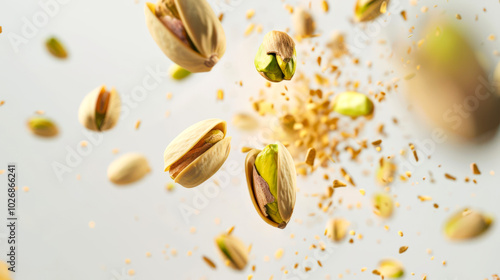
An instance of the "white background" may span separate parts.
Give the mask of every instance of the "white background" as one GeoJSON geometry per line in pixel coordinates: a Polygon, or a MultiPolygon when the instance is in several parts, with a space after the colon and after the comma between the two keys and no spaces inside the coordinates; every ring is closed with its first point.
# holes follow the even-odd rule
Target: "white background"
{"type": "MultiPolygon", "coordinates": [[[[498,175],[488,175],[491,169],[498,173],[500,148],[497,137],[488,142],[477,145],[448,141],[430,148],[431,160],[422,157],[409,183],[394,183],[392,190],[401,206],[390,221],[380,221],[370,210],[370,196],[381,188],[375,185],[372,174],[363,177],[363,170],[373,170],[379,155],[371,149],[362,154],[360,163],[350,162],[344,153],[341,163],[298,182],[300,190],[292,220],[284,231],[270,227],[259,218],[249,198],[242,168],[245,156],[238,148],[261,140],[257,132],[243,133],[230,124],[235,113],[252,111],[250,96],[256,96],[266,83],[253,67],[253,57],[265,33],[273,29],[284,30],[291,27],[290,17],[280,1],[253,1],[211,2],[216,12],[225,12],[223,23],[227,38],[227,52],[212,72],[194,75],[182,82],[174,82],[164,73],[171,63],[158,48],[147,30],[143,14],[144,2],[109,0],[69,0],[33,32],[23,36],[23,26],[44,11],[37,1],[2,0],[0,7],[0,25],[4,28],[0,38],[0,100],[6,100],[0,108],[0,169],[6,169],[9,162],[18,163],[19,188],[29,187],[29,192],[19,191],[18,272],[15,279],[87,280],[106,279],[245,279],[249,273],[260,279],[323,279],[330,274],[333,280],[343,273],[343,279],[377,279],[371,272],[382,258],[391,257],[399,259],[405,266],[407,279],[420,279],[423,273],[430,279],[484,279],[499,271],[500,246],[498,226],[494,226],[483,238],[455,245],[445,239],[441,229],[446,218],[461,207],[474,207],[500,217],[498,175]],[[196,207],[192,201],[204,193],[208,182],[195,189],[186,189],[179,186],[170,194],[164,188],[171,178],[163,171],[163,150],[174,137],[188,126],[200,120],[215,117],[228,120],[233,149],[220,174],[228,174],[228,165],[235,165],[238,171],[230,175],[230,182],[196,214],[184,219],[180,210],[184,206],[196,207]],[[148,75],[149,68],[163,72],[156,88],[147,92],[143,100],[130,102],[130,114],[123,117],[115,128],[101,135],[97,144],[93,145],[77,118],[78,107],[84,96],[99,85],[114,86],[123,98],[129,97],[148,75]],[[107,180],[106,170],[111,161],[128,152],[141,152],[148,158],[153,171],[137,184],[118,188],[107,180]],[[249,264],[244,272],[236,272],[224,266],[214,246],[213,237],[234,225],[236,234],[246,244],[253,244],[249,264]],[[339,190],[335,195],[345,200],[341,206],[336,198],[333,215],[321,214],[317,208],[318,199],[309,194],[321,193],[330,182],[320,179],[325,172],[332,178],[340,178],[338,170],[342,164],[355,179],[358,187],[339,190]],[[334,246],[323,237],[324,224],[330,216],[344,217],[352,222],[351,228],[365,237],[334,246]],[[59,125],[60,135],[54,139],[41,139],[29,134],[25,122],[37,110],[42,110],[59,125]],[[89,141],[88,154],[78,159],[60,181],[52,167],[55,162],[67,165],[67,156],[76,150],[82,140],[89,141]],[[70,59],[61,61],[49,56],[44,47],[44,39],[56,35],[67,47],[70,59]],[[462,178],[472,175],[468,165],[476,161],[484,175],[477,176],[478,184],[464,183],[462,178]],[[308,247],[317,244],[316,235],[333,249],[319,255],[308,247]],[[244,37],[244,32],[249,22],[262,24],[264,32],[244,37]],[[203,254],[215,261],[218,267],[214,271],[202,261],[203,254]],[[10,41],[14,33],[27,40],[17,46],[10,41]],[[273,255],[278,248],[284,248],[284,257],[277,261],[273,255]],[[257,10],[251,22],[244,18],[249,8],[257,10]],[[418,194],[431,196],[433,201],[422,203],[417,198],[418,194]],[[430,169],[437,183],[422,180],[430,169]],[[444,179],[445,171],[459,177],[456,182],[444,179]],[[224,101],[216,101],[217,89],[224,89],[224,101]],[[347,205],[361,203],[361,209],[348,210],[347,205]],[[407,253],[398,255],[398,247],[409,246],[407,253]],[[137,274],[131,278],[123,273],[133,268],[137,274]],[[138,131],[133,128],[137,120],[143,121],[138,131]],[[314,269],[308,273],[303,273],[305,265],[314,269]],[[357,191],[363,187],[367,193],[364,197],[357,191]],[[89,221],[95,221],[95,229],[88,228],[89,221]],[[297,262],[300,266],[296,274],[292,268],[297,262]],[[404,232],[403,239],[397,235],[398,229],[404,232]],[[171,100],[166,99],[167,92],[174,94],[171,100]],[[433,209],[432,203],[439,203],[440,209],[433,209]],[[314,260],[321,260],[323,267],[318,267],[314,260]],[[120,150],[118,156],[111,152],[115,148],[120,150]],[[177,250],[177,256],[172,256],[171,249],[177,250]],[[290,273],[284,278],[282,268],[290,273]]],[[[386,17],[387,24],[375,23],[369,37],[371,44],[357,45],[361,66],[355,67],[344,61],[343,77],[360,80],[362,91],[382,90],[366,82],[368,76],[389,83],[396,77],[402,78],[405,73],[388,61],[400,62],[397,54],[388,59],[398,37],[407,46],[420,37],[408,38],[409,27],[430,17],[419,10],[425,5],[436,13],[451,16],[460,13],[464,19],[458,24],[470,31],[491,72],[498,59],[492,55],[499,42],[485,40],[491,34],[497,34],[500,9],[498,1],[418,1],[418,6],[410,6],[407,0],[391,1],[398,6],[392,16],[386,17]],[[404,22],[398,12],[405,9],[411,20],[404,22]],[[373,68],[364,67],[367,60],[373,61],[373,68]]],[[[362,137],[372,141],[381,138],[374,133],[377,124],[386,123],[387,138],[383,142],[383,155],[396,154],[411,142],[423,149],[430,134],[407,109],[402,82],[399,91],[390,93],[386,103],[377,107],[375,118],[369,122],[362,137]],[[400,125],[392,125],[392,117],[398,117],[400,125]]],[[[354,1],[329,0],[330,10],[326,15],[320,8],[320,1],[312,3],[321,37],[313,40],[321,46],[335,29],[347,33],[347,40],[351,45],[364,31],[351,23],[354,1]]],[[[309,53],[310,46],[299,47],[299,70],[311,75],[319,69],[314,63],[318,54],[309,53]]],[[[0,229],[0,259],[5,259],[6,229],[3,225],[0,229]]],[[[0,193],[1,218],[6,214],[6,191],[0,193]]],[[[0,178],[1,189],[6,188],[6,172],[0,178]]],[[[330,90],[341,91],[346,89],[340,86],[330,90]]]]}

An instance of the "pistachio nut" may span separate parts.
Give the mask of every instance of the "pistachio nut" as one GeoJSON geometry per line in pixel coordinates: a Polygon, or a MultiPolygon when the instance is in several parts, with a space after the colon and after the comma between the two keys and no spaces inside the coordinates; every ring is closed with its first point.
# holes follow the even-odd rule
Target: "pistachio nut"
{"type": "Polygon", "coordinates": [[[0,260],[0,280],[12,280],[12,278],[10,276],[9,269],[8,271],[8,266],[5,262],[0,260]]]}
{"type": "Polygon", "coordinates": [[[446,223],[444,229],[445,235],[451,240],[458,241],[462,240],[471,239],[479,236],[486,232],[490,227],[493,221],[492,217],[486,215],[474,210],[464,209],[450,217],[446,223]]]}
{"type": "Polygon", "coordinates": [[[216,237],[215,242],[218,249],[221,254],[227,265],[235,269],[239,270],[243,270],[246,266],[248,262],[248,251],[242,241],[230,234],[223,233],[216,237]]]}
{"type": "Polygon", "coordinates": [[[333,105],[333,111],[347,116],[354,117],[364,116],[371,115],[373,112],[374,106],[372,101],[365,95],[361,93],[355,92],[344,92],[336,96],[333,105]]]}
{"type": "Polygon", "coordinates": [[[135,153],[129,153],[122,156],[111,163],[108,168],[107,172],[109,180],[115,184],[119,185],[123,185],[133,183],[141,179],[148,173],[152,170],[151,169],[147,160],[143,155],[135,153]]]}
{"type": "Polygon", "coordinates": [[[390,259],[385,259],[387,260],[382,260],[379,264],[378,272],[379,271],[381,276],[385,278],[399,278],[403,276],[404,274],[404,268],[402,264],[399,261],[390,259]]]}
{"type": "Polygon", "coordinates": [[[305,38],[310,37],[314,34],[315,28],[315,24],[314,20],[312,16],[309,12],[299,7],[295,8],[292,16],[292,20],[295,31],[297,35],[301,38],[305,38]]]}
{"type": "Polygon", "coordinates": [[[358,22],[362,22],[371,21],[375,19],[381,15],[382,13],[381,9],[383,5],[387,5],[389,4],[389,0],[357,0],[355,8],[355,18],[358,22]]]}
{"type": "Polygon", "coordinates": [[[346,236],[349,223],[347,220],[340,218],[334,218],[336,219],[331,219],[327,222],[325,230],[325,234],[327,238],[333,241],[338,242],[342,241],[345,237],[346,236]]]}
{"type": "Polygon", "coordinates": [[[251,131],[256,129],[259,125],[259,123],[257,119],[251,115],[246,113],[239,113],[233,116],[233,125],[237,128],[244,131],[251,131]]]}
{"type": "Polygon", "coordinates": [[[295,43],[291,37],[287,33],[279,31],[271,31],[265,35],[263,42],[260,46],[254,60],[254,63],[257,70],[263,77],[272,82],[279,82],[283,80],[291,80],[295,72],[296,66],[296,56],[295,43]]]}
{"type": "Polygon", "coordinates": [[[66,50],[64,46],[58,39],[54,37],[49,37],[51,38],[47,39],[45,44],[48,51],[55,57],[61,59],[66,59],[68,55],[66,50]]]}
{"type": "Polygon", "coordinates": [[[397,169],[397,166],[390,160],[386,159],[382,159],[378,168],[376,172],[376,181],[379,185],[384,186],[389,185],[394,179],[395,174],[397,169]]]}
{"type": "Polygon", "coordinates": [[[394,205],[392,198],[387,194],[383,193],[379,193],[374,195],[372,201],[373,203],[374,213],[379,216],[383,218],[388,218],[392,215],[393,211],[393,203],[394,205]]]}
{"type": "Polygon", "coordinates": [[[263,220],[267,223],[273,226],[281,229],[285,228],[292,215],[296,197],[296,171],[294,162],[292,156],[283,144],[279,142],[275,144],[271,144],[265,147],[262,151],[257,149],[252,149],[247,155],[245,163],[245,168],[249,193],[255,208],[263,220]]]}
{"type": "Polygon", "coordinates": [[[173,64],[169,69],[169,73],[172,78],[176,80],[181,80],[185,78],[191,74],[189,71],[176,64],[173,64]]]}
{"type": "Polygon", "coordinates": [[[164,172],[169,171],[171,177],[177,183],[187,188],[196,187],[208,179],[218,171],[229,155],[231,137],[225,137],[226,133],[227,125],[225,121],[218,119],[209,119],[199,122],[189,127],[176,137],[166,148],[164,152],[164,172]]]}
{"type": "Polygon", "coordinates": [[[154,40],[167,57],[180,66],[193,73],[210,71],[223,55],[226,47],[226,40],[223,28],[219,20],[214,13],[207,1],[203,0],[159,0],[156,4],[150,3],[146,3],[145,10],[146,22],[149,30],[154,40]]]}
{"type": "Polygon", "coordinates": [[[38,136],[45,137],[53,137],[57,135],[58,133],[58,129],[55,123],[51,120],[45,117],[41,116],[36,116],[30,118],[27,123],[28,127],[32,133],[38,136]]]}
{"type": "Polygon", "coordinates": [[[97,131],[103,131],[108,130],[115,126],[118,121],[121,109],[121,103],[119,95],[113,87],[110,91],[106,90],[105,86],[100,86],[86,95],[81,104],[79,110],[79,119],[80,123],[90,130],[97,131]]]}

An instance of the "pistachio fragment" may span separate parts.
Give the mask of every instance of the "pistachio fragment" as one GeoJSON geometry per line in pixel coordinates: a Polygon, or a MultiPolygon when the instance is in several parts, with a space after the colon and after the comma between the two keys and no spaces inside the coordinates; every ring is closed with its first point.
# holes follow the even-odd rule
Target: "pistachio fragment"
{"type": "Polygon", "coordinates": [[[230,234],[223,233],[216,237],[215,242],[217,247],[223,258],[229,266],[237,270],[243,270],[246,266],[248,262],[248,252],[245,246],[242,241],[230,234]]]}
{"type": "Polygon", "coordinates": [[[129,153],[122,156],[111,163],[108,168],[107,172],[109,180],[113,183],[119,185],[123,185],[133,183],[141,179],[148,173],[151,171],[149,164],[147,160],[143,155],[135,153],[129,153]]]}
{"type": "Polygon", "coordinates": [[[372,114],[374,106],[371,100],[365,95],[361,93],[355,92],[343,92],[336,97],[333,106],[333,111],[344,115],[353,117],[366,116],[372,114]]]}
{"type": "Polygon", "coordinates": [[[379,264],[378,272],[379,271],[381,276],[385,278],[399,278],[403,276],[404,274],[404,269],[402,264],[398,261],[390,259],[385,259],[387,260],[382,260],[379,264]]]}
{"type": "Polygon", "coordinates": [[[338,242],[342,241],[345,237],[347,233],[347,229],[350,223],[346,220],[341,218],[334,218],[336,219],[331,219],[327,222],[325,230],[325,234],[327,238],[333,241],[338,242]]]}
{"type": "Polygon", "coordinates": [[[391,196],[388,195],[383,193],[379,193],[373,196],[373,204],[374,210],[373,210],[375,214],[383,218],[388,218],[392,215],[393,211],[393,202],[391,196]]]}
{"type": "Polygon", "coordinates": [[[169,171],[171,177],[176,182],[187,188],[196,187],[208,179],[219,170],[229,155],[231,137],[226,137],[226,129],[227,125],[225,121],[218,119],[209,119],[197,123],[189,127],[176,137],[166,148],[164,154],[164,172],[169,171]]]}
{"type": "Polygon", "coordinates": [[[271,31],[265,35],[264,39],[255,57],[254,62],[256,69],[263,77],[272,82],[280,82],[283,80],[291,80],[295,72],[296,66],[296,56],[295,43],[291,37],[287,33],[279,31],[271,31]]]}
{"type": "Polygon", "coordinates": [[[384,5],[388,5],[390,1],[388,0],[357,0],[355,8],[355,18],[358,22],[362,22],[371,21],[383,14],[382,7],[384,5]]]}
{"type": "Polygon", "coordinates": [[[8,268],[8,265],[4,262],[0,260],[0,280],[12,280],[12,277],[11,279],[10,275],[8,268]]]}
{"type": "Polygon", "coordinates": [[[274,227],[285,228],[291,217],[295,203],[296,193],[296,174],[295,165],[292,157],[283,144],[278,142],[274,144],[267,145],[263,150],[252,149],[247,155],[245,163],[245,168],[249,193],[255,208],[263,220],[274,227]]]}
{"type": "Polygon", "coordinates": [[[58,133],[58,129],[54,122],[51,120],[45,117],[41,116],[36,116],[30,118],[27,123],[28,127],[32,133],[38,136],[45,137],[53,137],[57,135],[58,133]]]}
{"type": "Polygon", "coordinates": [[[47,39],[45,44],[48,51],[55,57],[61,59],[66,59],[68,55],[66,50],[64,46],[58,39],[54,37],[49,37],[51,38],[47,39]]]}
{"type": "Polygon", "coordinates": [[[173,64],[169,69],[169,73],[172,78],[176,80],[181,80],[185,78],[191,74],[189,71],[176,64],[173,64]]]}
{"type": "Polygon", "coordinates": [[[90,130],[97,131],[103,131],[108,130],[115,126],[119,118],[121,107],[120,97],[114,88],[109,91],[106,90],[105,86],[100,86],[89,93],[83,100],[79,109],[79,119],[80,123],[90,130]]]}
{"type": "Polygon", "coordinates": [[[486,232],[490,227],[493,221],[493,218],[474,210],[464,209],[449,218],[445,225],[444,231],[446,236],[451,240],[457,241],[471,239],[479,236],[486,232]]]}
{"type": "Polygon", "coordinates": [[[292,16],[292,20],[295,31],[297,35],[301,38],[305,38],[310,37],[314,34],[315,28],[315,24],[314,20],[312,16],[309,12],[304,9],[299,7],[299,8],[294,9],[293,15],[292,16]]]}
{"type": "Polygon", "coordinates": [[[382,159],[380,164],[376,172],[376,180],[379,185],[384,186],[388,185],[394,180],[394,176],[396,172],[397,168],[395,164],[390,160],[384,159],[382,159]]]}
{"type": "Polygon", "coordinates": [[[149,30],[153,38],[162,51],[174,62],[183,68],[193,73],[210,71],[223,55],[226,47],[226,41],[224,31],[220,22],[206,0],[159,0],[156,4],[150,3],[146,3],[145,10],[146,22],[149,30]]]}

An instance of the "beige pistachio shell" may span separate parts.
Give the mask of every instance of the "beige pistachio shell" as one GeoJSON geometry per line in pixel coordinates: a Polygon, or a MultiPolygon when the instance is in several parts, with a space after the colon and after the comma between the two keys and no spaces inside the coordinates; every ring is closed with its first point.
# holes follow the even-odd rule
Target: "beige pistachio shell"
{"type": "Polygon", "coordinates": [[[486,232],[489,228],[493,221],[491,217],[477,211],[465,209],[455,214],[446,222],[444,230],[446,237],[451,240],[457,241],[471,239],[479,236],[486,232]]]}
{"type": "Polygon", "coordinates": [[[124,155],[112,162],[109,166],[107,171],[109,180],[115,184],[119,185],[123,185],[133,183],[139,180],[145,176],[151,170],[149,164],[147,160],[143,155],[135,153],[130,153],[124,155]]]}
{"type": "Polygon", "coordinates": [[[246,266],[248,262],[248,250],[241,240],[230,234],[229,235],[224,233],[218,236],[215,240],[216,246],[218,250],[222,257],[226,262],[231,267],[238,270],[243,270],[246,266]],[[229,254],[230,258],[228,258],[219,245],[220,240],[223,242],[228,254],[229,254]]]}
{"type": "Polygon", "coordinates": [[[162,51],[175,63],[191,72],[209,72],[212,68],[224,54],[226,46],[226,41],[224,31],[221,24],[208,3],[204,0],[173,0],[187,34],[197,50],[197,51],[188,46],[184,43],[159,20],[155,13],[155,5],[152,3],[146,3],[145,9],[146,23],[153,38],[162,51]]]}
{"type": "Polygon", "coordinates": [[[388,0],[357,0],[355,8],[355,19],[359,22],[364,22],[373,20],[380,16],[382,14],[381,9],[382,6],[384,2],[385,2],[388,7],[390,1],[388,0]],[[366,6],[368,8],[363,8],[366,6]]]}
{"type": "Polygon", "coordinates": [[[333,241],[338,242],[342,241],[345,237],[347,233],[347,229],[350,223],[346,220],[341,218],[335,218],[337,219],[332,219],[327,222],[325,230],[325,234],[327,238],[333,241]]]}
{"type": "MultiPolygon", "coordinates": [[[[175,179],[175,182],[180,184],[185,187],[189,188],[197,186],[205,181],[215,174],[223,164],[229,155],[231,137],[225,137],[192,162],[179,173],[175,179]]],[[[167,147],[164,152],[164,172],[169,171],[170,167],[185,155],[209,132],[214,129],[218,129],[226,136],[227,125],[225,121],[218,119],[208,119],[197,123],[189,127],[176,137],[167,147]]]]}
{"type": "Polygon", "coordinates": [[[82,125],[91,130],[96,131],[103,131],[108,130],[114,127],[118,121],[120,116],[121,108],[121,103],[120,98],[118,94],[114,88],[109,91],[109,95],[110,94],[106,113],[101,125],[99,129],[96,118],[96,109],[99,96],[101,92],[106,91],[106,86],[101,86],[91,91],[92,92],[86,95],[81,104],[79,110],[79,120],[82,125]]]}
{"type": "Polygon", "coordinates": [[[278,146],[277,166],[278,170],[277,175],[277,197],[278,209],[281,217],[284,222],[279,224],[270,219],[260,208],[256,200],[254,189],[253,171],[257,155],[262,151],[257,149],[252,149],[247,155],[245,162],[245,168],[248,188],[250,196],[255,208],[262,219],[268,224],[282,229],[286,227],[292,215],[296,198],[296,171],[294,162],[291,155],[284,145],[279,142],[275,142],[278,146]]]}
{"type": "Polygon", "coordinates": [[[292,20],[295,31],[298,36],[304,38],[309,37],[313,35],[315,30],[315,23],[313,18],[311,14],[307,11],[299,7],[299,8],[294,9],[293,15],[292,16],[292,20]]]}

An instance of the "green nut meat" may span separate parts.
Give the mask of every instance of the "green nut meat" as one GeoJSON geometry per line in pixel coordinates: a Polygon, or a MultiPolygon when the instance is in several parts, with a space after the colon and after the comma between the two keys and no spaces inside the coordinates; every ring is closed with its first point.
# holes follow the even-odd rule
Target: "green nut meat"
{"type": "Polygon", "coordinates": [[[256,69],[263,77],[272,82],[280,82],[283,80],[291,80],[295,72],[296,66],[296,56],[295,43],[291,37],[287,33],[278,31],[271,31],[265,35],[264,40],[259,49],[255,57],[254,62],[256,69]]]}
{"type": "Polygon", "coordinates": [[[355,92],[345,92],[338,95],[335,100],[333,106],[333,111],[347,116],[354,117],[364,116],[371,115],[373,111],[374,107],[373,102],[365,95],[361,93],[355,92]]]}
{"type": "Polygon", "coordinates": [[[248,262],[248,251],[242,241],[230,234],[223,233],[225,234],[221,234],[215,238],[215,243],[227,265],[237,270],[243,270],[246,266],[248,262]]]}
{"type": "Polygon", "coordinates": [[[191,72],[187,70],[176,64],[173,64],[169,69],[169,73],[172,78],[176,80],[181,80],[187,77],[191,74],[191,72]]]}
{"type": "Polygon", "coordinates": [[[29,119],[27,123],[28,127],[32,133],[38,136],[43,137],[53,137],[57,135],[58,133],[58,129],[55,123],[51,120],[45,117],[40,116],[36,116],[29,119]]]}

